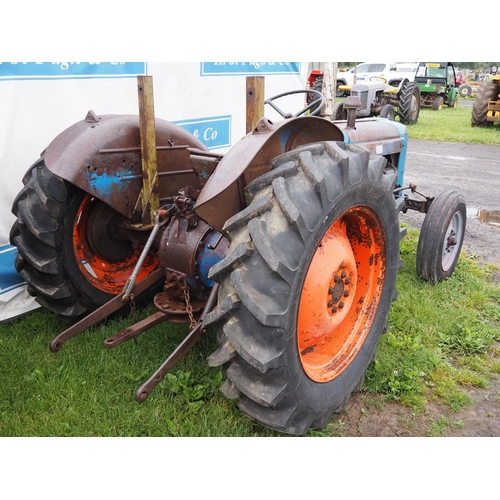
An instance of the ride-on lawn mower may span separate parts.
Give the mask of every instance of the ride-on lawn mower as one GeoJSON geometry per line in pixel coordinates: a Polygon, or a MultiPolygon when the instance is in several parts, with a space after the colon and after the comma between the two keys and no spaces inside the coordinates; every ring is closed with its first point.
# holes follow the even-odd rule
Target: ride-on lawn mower
{"type": "Polygon", "coordinates": [[[399,243],[405,232],[399,225],[399,214],[410,209],[426,213],[417,250],[417,270],[422,279],[436,281],[449,277],[455,268],[465,232],[466,209],[463,197],[454,191],[418,200],[409,198],[417,187],[402,184],[409,138],[404,124],[371,118],[355,121],[359,99],[347,98],[347,121],[333,122],[318,115],[325,102],[319,91],[316,100],[295,114],[282,111],[276,101],[290,92],[266,100],[284,119],[277,124],[264,117],[264,78],[247,78],[247,134],[224,155],[212,153],[198,140],[178,126],[154,117],[152,77],[138,76],[139,116],[99,115],[92,112],[56,137],[23,177],[24,187],[13,202],[14,224],[9,238],[19,251],[15,266],[42,307],[75,323],[51,341],[50,350],[57,353],[71,337],[127,306],[133,308],[138,300],[153,300],[155,313],[104,341],[110,349],[165,321],[189,323],[190,329],[182,343],[136,392],[136,400],[142,403],[189,349],[213,327],[217,331],[218,349],[207,358],[210,366],[223,366],[227,377],[221,389],[228,398],[239,398],[241,411],[264,426],[290,434],[303,435],[311,428],[325,428],[333,413],[343,410],[352,392],[361,389],[367,367],[374,358],[381,335],[387,330],[389,309],[397,295],[395,287],[400,261],[399,243]]]}

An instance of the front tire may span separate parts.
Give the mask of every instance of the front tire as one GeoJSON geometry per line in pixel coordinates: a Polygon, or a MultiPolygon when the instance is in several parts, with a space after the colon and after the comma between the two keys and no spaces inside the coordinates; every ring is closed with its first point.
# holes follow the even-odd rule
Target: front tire
{"type": "Polygon", "coordinates": [[[463,98],[466,98],[470,96],[472,92],[472,87],[466,84],[463,84],[459,86],[458,91],[459,95],[463,98]]]}
{"type": "Polygon", "coordinates": [[[440,111],[442,109],[444,102],[444,98],[441,96],[436,96],[434,100],[432,105],[432,109],[436,111],[440,111]]]}
{"type": "Polygon", "coordinates": [[[367,367],[375,355],[380,337],[387,327],[390,305],[396,297],[395,284],[399,262],[399,242],[401,235],[398,216],[403,204],[392,195],[398,172],[383,159],[357,146],[328,142],[308,145],[273,159],[271,170],[245,187],[249,206],[226,223],[225,230],[231,241],[228,255],[211,269],[210,276],[221,284],[217,308],[206,317],[206,324],[217,324],[219,348],[207,360],[211,366],[226,366],[226,378],[222,391],[229,398],[240,398],[239,409],[263,426],[289,434],[304,435],[310,427],[325,428],[333,412],[342,412],[352,392],[361,389],[367,367]]]}
{"type": "Polygon", "coordinates": [[[391,121],[395,121],[396,115],[396,110],[393,105],[389,104],[386,104],[382,109],[380,113],[380,118],[385,118],[391,121]]]}
{"type": "Polygon", "coordinates": [[[422,225],[418,242],[416,258],[418,276],[427,281],[438,282],[451,276],[456,266],[459,257],[465,234],[466,218],[466,205],[464,197],[455,191],[447,191],[440,194],[433,200],[422,225]]]}

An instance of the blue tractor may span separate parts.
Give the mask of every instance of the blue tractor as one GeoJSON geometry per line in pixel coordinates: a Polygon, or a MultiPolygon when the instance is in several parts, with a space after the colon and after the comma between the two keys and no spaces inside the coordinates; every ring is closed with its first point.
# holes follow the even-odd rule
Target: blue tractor
{"type": "Polygon", "coordinates": [[[50,343],[50,350],[57,353],[69,339],[107,317],[143,301],[154,301],[155,313],[104,341],[110,349],[164,322],[187,322],[190,330],[180,345],[136,392],[136,400],[142,403],[189,349],[204,335],[216,331],[219,346],[207,359],[209,366],[223,366],[227,377],[220,390],[229,398],[238,398],[240,410],[262,425],[288,434],[303,435],[311,428],[325,428],[334,412],[342,412],[352,392],[361,389],[367,367],[374,358],[381,335],[387,330],[389,309],[396,298],[396,276],[402,264],[398,245],[406,232],[400,227],[399,216],[410,209],[426,213],[417,250],[418,273],[424,280],[439,281],[453,274],[464,236],[466,209],[463,197],[454,191],[413,201],[414,186],[403,184],[408,138],[406,126],[386,119],[355,119],[360,100],[349,96],[345,102],[346,120],[334,121],[318,116],[324,102],[319,91],[315,101],[296,113],[283,112],[278,105],[280,95],[267,101],[284,119],[275,123],[264,116],[263,81],[258,78],[247,82],[248,134],[223,156],[212,152],[190,134],[170,122],[153,118],[151,77],[139,77],[139,116],[89,114],[56,137],[23,177],[24,186],[15,199],[12,210],[16,217],[9,239],[19,249],[15,267],[28,283],[29,291],[44,308],[73,323],[50,343]]]}

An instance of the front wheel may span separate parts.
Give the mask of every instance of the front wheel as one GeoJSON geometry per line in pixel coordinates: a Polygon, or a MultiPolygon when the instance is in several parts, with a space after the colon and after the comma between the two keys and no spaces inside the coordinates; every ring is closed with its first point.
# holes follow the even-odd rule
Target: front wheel
{"type": "Polygon", "coordinates": [[[424,219],[420,233],[417,249],[417,273],[423,280],[438,282],[451,276],[456,266],[464,239],[466,222],[466,205],[464,197],[455,191],[446,191],[437,196],[433,201],[424,219]]]}
{"type": "Polygon", "coordinates": [[[444,102],[444,98],[441,96],[437,96],[434,100],[432,105],[432,109],[439,111],[442,109],[444,102]]]}
{"type": "Polygon", "coordinates": [[[463,98],[466,98],[470,96],[472,92],[472,87],[466,84],[463,84],[459,86],[458,91],[459,95],[463,98]]]}
{"type": "Polygon", "coordinates": [[[340,91],[339,86],[344,85],[346,85],[346,83],[341,81],[342,82],[338,82],[337,80],[336,91],[336,97],[339,98],[346,97],[349,95],[349,91],[341,90],[340,91]]]}
{"type": "Polygon", "coordinates": [[[206,317],[206,324],[217,324],[219,348],[208,359],[210,366],[226,366],[226,378],[222,391],[229,398],[240,398],[239,409],[262,425],[289,434],[303,435],[311,428],[325,428],[333,412],[342,412],[352,392],[361,389],[367,367],[375,355],[380,336],[387,329],[389,308],[396,296],[395,285],[399,261],[400,230],[398,216],[403,204],[392,195],[398,172],[382,157],[372,155],[365,149],[340,143],[327,142],[308,145],[273,159],[271,170],[248,185],[246,189],[249,206],[227,222],[224,229],[231,241],[228,255],[211,269],[210,276],[221,284],[217,308],[206,317]]]}
{"type": "Polygon", "coordinates": [[[396,110],[393,105],[389,104],[386,104],[382,109],[380,113],[380,118],[385,118],[392,121],[395,121],[396,115],[396,110]]]}

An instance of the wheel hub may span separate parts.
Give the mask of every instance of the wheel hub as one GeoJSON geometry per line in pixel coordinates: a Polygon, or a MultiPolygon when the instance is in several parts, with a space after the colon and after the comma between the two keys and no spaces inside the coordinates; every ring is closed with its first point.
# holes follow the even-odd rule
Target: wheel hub
{"type": "MultiPolygon", "coordinates": [[[[120,242],[110,226],[122,219],[90,195],[86,195],[82,201],[78,210],[73,227],[73,249],[76,263],[83,277],[97,289],[108,294],[116,294],[120,293],[131,275],[142,251],[142,247],[133,248],[125,241],[120,242]],[[115,242],[116,248],[116,253],[112,252],[111,240],[115,242]]],[[[151,251],[146,257],[137,278],[138,282],[153,272],[158,266],[158,259],[155,253],[151,251]]]]}
{"type": "Polygon", "coordinates": [[[453,248],[458,242],[457,238],[454,230],[451,230],[450,234],[447,239],[447,244],[446,248],[447,252],[451,252],[453,248]]]}
{"type": "Polygon", "coordinates": [[[345,307],[345,303],[342,299],[349,297],[350,293],[349,285],[351,284],[351,279],[347,275],[346,271],[343,270],[339,272],[334,274],[330,283],[328,291],[328,300],[327,305],[331,310],[332,314],[337,313],[339,309],[343,309],[345,307]]]}
{"type": "Polygon", "coordinates": [[[322,383],[332,380],[346,369],[361,349],[369,333],[381,297],[385,272],[385,242],[383,229],[377,215],[367,206],[350,208],[326,231],[313,256],[305,278],[299,303],[297,336],[299,355],[303,369],[312,380],[322,383]]]}

